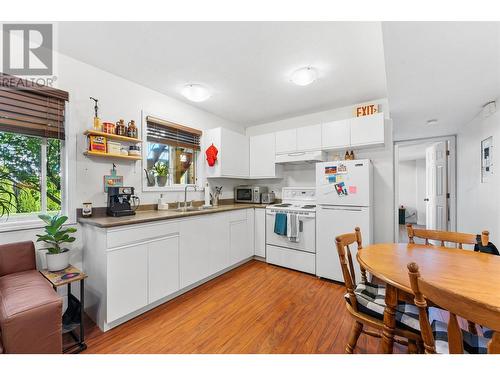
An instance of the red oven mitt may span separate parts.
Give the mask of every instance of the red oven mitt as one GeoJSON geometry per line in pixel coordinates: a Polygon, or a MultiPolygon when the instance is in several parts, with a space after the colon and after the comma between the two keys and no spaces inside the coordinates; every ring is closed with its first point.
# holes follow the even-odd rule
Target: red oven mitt
{"type": "Polygon", "coordinates": [[[205,153],[206,153],[206,159],[210,167],[214,166],[217,159],[218,150],[212,143],[212,145],[208,147],[205,153]]]}

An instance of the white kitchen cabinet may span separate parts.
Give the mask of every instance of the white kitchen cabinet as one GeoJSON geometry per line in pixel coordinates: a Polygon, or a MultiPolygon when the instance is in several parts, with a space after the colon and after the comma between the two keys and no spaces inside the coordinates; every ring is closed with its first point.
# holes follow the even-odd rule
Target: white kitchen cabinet
{"type": "Polygon", "coordinates": [[[230,238],[228,229],[229,225],[229,218],[227,213],[210,214],[210,220],[208,221],[210,237],[208,238],[209,262],[210,274],[216,273],[230,266],[231,265],[230,246],[230,238]]]}
{"type": "Polygon", "coordinates": [[[188,220],[185,220],[180,223],[180,230],[181,234],[180,241],[180,259],[179,263],[180,267],[180,287],[183,288],[200,280],[208,276],[210,272],[209,242],[212,235],[208,227],[209,215],[204,215],[199,217],[195,217],[188,220]]]}
{"type": "Polygon", "coordinates": [[[179,235],[173,235],[173,236],[152,241],[148,243],[148,302],[152,303],[173,293],[179,290],[179,235]]]}
{"type": "MultiPolygon", "coordinates": [[[[246,211],[238,211],[244,213],[245,217],[241,217],[236,220],[232,219],[229,224],[231,262],[233,264],[240,262],[253,256],[254,252],[253,241],[253,235],[250,237],[250,229],[246,211]]],[[[253,215],[251,219],[253,220],[253,215]]]]}
{"type": "Polygon", "coordinates": [[[148,244],[134,244],[133,245],[125,246],[108,251],[106,255],[107,259],[107,320],[112,321],[122,317],[148,304],[148,244]]]}
{"type": "Polygon", "coordinates": [[[249,138],[250,156],[250,178],[272,178],[281,177],[282,173],[282,166],[275,164],[276,145],[276,141],[275,133],[269,133],[267,134],[252,136],[249,138]]]}
{"type": "Polygon", "coordinates": [[[212,168],[204,160],[204,164],[207,177],[221,177],[244,178],[248,178],[249,174],[249,139],[244,135],[225,128],[220,127],[205,131],[203,135],[203,150],[213,144],[218,150],[217,161],[212,168]]]}
{"type": "Polygon", "coordinates": [[[265,234],[266,228],[266,214],[264,208],[255,208],[254,224],[254,255],[264,258],[266,257],[266,232],[265,234]]]}
{"type": "Polygon", "coordinates": [[[322,149],[325,150],[340,149],[349,148],[351,143],[350,136],[350,124],[349,120],[340,120],[338,121],[333,121],[322,124],[322,149]]]}
{"type": "Polygon", "coordinates": [[[322,141],[322,130],[321,123],[317,125],[302,127],[296,129],[297,145],[296,151],[310,151],[317,150],[321,149],[322,141]]]}
{"type": "Polygon", "coordinates": [[[276,141],[276,154],[295,152],[297,149],[297,129],[291,129],[289,130],[279,131],[275,133],[276,141]]]}
{"type": "Polygon", "coordinates": [[[350,120],[350,139],[351,147],[378,145],[384,144],[384,113],[376,113],[376,114],[368,116],[357,117],[350,120]]]}

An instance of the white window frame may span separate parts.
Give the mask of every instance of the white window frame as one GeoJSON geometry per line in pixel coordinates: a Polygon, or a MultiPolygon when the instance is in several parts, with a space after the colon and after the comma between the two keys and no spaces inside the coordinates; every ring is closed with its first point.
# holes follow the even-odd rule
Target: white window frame
{"type": "Polygon", "coordinates": [[[147,143],[148,145],[147,136],[147,117],[149,116],[164,119],[164,116],[155,115],[150,113],[146,113],[142,110],[142,119],[141,123],[142,131],[143,148],[142,153],[142,166],[141,170],[142,192],[159,192],[180,191],[184,191],[187,186],[192,186],[197,188],[197,189],[201,187],[200,183],[201,179],[200,172],[203,165],[200,161],[201,152],[198,152],[195,162],[196,164],[196,174],[195,178],[196,182],[195,184],[180,184],[168,185],[163,187],[157,186],[147,186],[147,181],[144,170],[147,168],[147,143]]]}
{"type": "MultiPolygon", "coordinates": [[[[46,168],[47,160],[47,138],[43,137],[36,137],[41,139],[41,166],[40,171],[41,189],[40,193],[41,197],[41,204],[42,210],[38,213],[15,214],[5,215],[0,218],[0,233],[4,232],[40,228],[46,225],[38,216],[40,214],[46,213],[47,203],[47,198],[46,194],[47,190],[47,182],[46,178],[47,172],[46,168]]],[[[60,165],[61,171],[61,214],[68,216],[68,203],[66,191],[67,190],[66,175],[67,168],[66,141],[61,139],[60,165]]],[[[26,136],[35,137],[35,136],[26,135],[26,136]]]]}

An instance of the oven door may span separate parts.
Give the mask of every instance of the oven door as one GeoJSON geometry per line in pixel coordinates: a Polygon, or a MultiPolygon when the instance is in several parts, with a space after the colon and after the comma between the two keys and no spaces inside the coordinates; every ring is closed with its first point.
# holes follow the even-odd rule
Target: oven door
{"type": "Polygon", "coordinates": [[[298,242],[293,242],[289,240],[287,236],[284,236],[274,233],[274,229],[276,212],[270,210],[266,210],[266,244],[312,253],[316,253],[316,242],[315,213],[303,213],[299,214],[299,238],[298,242]]]}
{"type": "Polygon", "coordinates": [[[249,187],[250,188],[235,188],[235,201],[244,203],[248,202],[249,203],[253,203],[253,189],[249,187]]]}

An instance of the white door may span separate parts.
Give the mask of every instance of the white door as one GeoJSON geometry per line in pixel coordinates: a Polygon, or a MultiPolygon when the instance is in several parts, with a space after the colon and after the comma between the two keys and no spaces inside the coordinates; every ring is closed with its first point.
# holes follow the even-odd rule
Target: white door
{"type": "Polygon", "coordinates": [[[266,244],[312,253],[316,252],[316,239],[315,230],[316,226],[315,215],[312,213],[307,213],[299,214],[299,238],[298,242],[291,242],[287,236],[275,234],[274,230],[276,214],[273,210],[266,210],[266,244]]]}
{"type": "Polygon", "coordinates": [[[284,153],[295,152],[297,148],[297,129],[292,129],[276,132],[276,154],[284,153]]]}
{"type": "Polygon", "coordinates": [[[326,150],[330,149],[349,148],[350,146],[350,124],[348,120],[341,120],[325,123],[322,126],[322,149],[326,150]]]}
{"type": "MultiPolygon", "coordinates": [[[[322,277],[341,282],[344,282],[343,276],[336,246],[335,238],[339,235],[347,233],[353,233],[356,227],[361,228],[362,241],[362,245],[366,246],[371,243],[372,232],[371,215],[370,208],[364,207],[321,206],[317,209],[317,239],[316,262],[316,275],[322,277]]],[[[357,251],[357,245],[352,245],[350,249],[355,270],[356,280],[358,283],[361,279],[360,270],[356,259],[357,251]]]]}
{"type": "Polygon", "coordinates": [[[273,133],[254,136],[251,136],[249,141],[250,147],[250,177],[275,177],[276,173],[275,158],[275,134],[273,133]]]}
{"type": "Polygon", "coordinates": [[[150,304],[175,292],[180,289],[179,286],[179,235],[172,236],[153,241],[148,244],[148,271],[149,269],[148,278],[149,291],[148,298],[150,304]]]}
{"type": "Polygon", "coordinates": [[[448,187],[447,184],[447,147],[446,142],[437,142],[426,149],[426,228],[434,230],[447,230],[448,217],[447,198],[448,187]]]}
{"type": "Polygon", "coordinates": [[[322,133],[321,124],[316,125],[297,128],[297,151],[306,151],[317,150],[321,149],[322,137],[322,133]]]}
{"type": "Polygon", "coordinates": [[[148,304],[148,244],[134,244],[107,251],[107,322],[109,323],[141,308],[148,304]]]}
{"type": "Polygon", "coordinates": [[[254,238],[255,249],[254,251],[255,255],[264,258],[266,257],[266,237],[265,239],[266,233],[266,214],[265,209],[261,208],[256,208],[255,211],[255,240],[254,238]]]}

